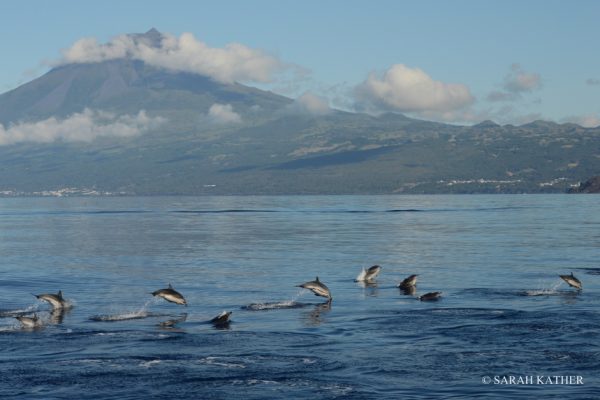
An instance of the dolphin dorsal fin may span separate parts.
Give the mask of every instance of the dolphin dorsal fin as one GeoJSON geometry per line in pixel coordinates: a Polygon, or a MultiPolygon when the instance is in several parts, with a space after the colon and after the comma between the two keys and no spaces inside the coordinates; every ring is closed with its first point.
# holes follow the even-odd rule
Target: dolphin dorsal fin
{"type": "Polygon", "coordinates": [[[318,275],[315,280],[316,282],[320,282],[319,281],[318,275]]]}
{"type": "Polygon", "coordinates": [[[58,291],[57,296],[61,299],[63,298],[62,291],[63,290],[59,290],[59,293],[58,291]]]}
{"type": "Polygon", "coordinates": [[[174,289],[173,288],[171,284],[170,282],[168,285],[169,290],[170,289],[174,289]]]}

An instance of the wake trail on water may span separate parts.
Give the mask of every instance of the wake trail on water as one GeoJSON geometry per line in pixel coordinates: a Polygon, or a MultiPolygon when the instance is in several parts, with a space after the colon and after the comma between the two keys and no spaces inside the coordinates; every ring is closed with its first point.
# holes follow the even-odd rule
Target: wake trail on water
{"type": "Polygon", "coordinates": [[[241,307],[241,309],[251,311],[262,311],[280,309],[287,309],[302,308],[308,304],[298,302],[297,300],[304,295],[308,291],[305,289],[300,289],[292,299],[284,301],[274,302],[252,303],[241,307]]]}
{"type": "Polygon", "coordinates": [[[545,288],[525,291],[525,295],[528,296],[543,296],[554,295],[559,293],[558,288],[562,283],[562,281],[560,281],[548,288],[545,288]]]}
{"type": "Polygon", "coordinates": [[[11,324],[0,326],[0,333],[7,333],[21,331],[23,330],[22,324],[15,319],[13,319],[11,324]]]}
{"type": "Polygon", "coordinates": [[[3,317],[14,317],[21,316],[35,312],[39,311],[39,303],[37,302],[23,309],[9,310],[0,310],[0,318],[3,317]]]}
{"type": "Polygon", "coordinates": [[[148,311],[148,307],[157,300],[153,298],[149,300],[139,309],[135,311],[126,311],[113,314],[96,315],[89,318],[93,321],[104,322],[109,322],[129,320],[137,319],[141,319],[153,316],[158,316],[158,314],[155,314],[148,311]]]}

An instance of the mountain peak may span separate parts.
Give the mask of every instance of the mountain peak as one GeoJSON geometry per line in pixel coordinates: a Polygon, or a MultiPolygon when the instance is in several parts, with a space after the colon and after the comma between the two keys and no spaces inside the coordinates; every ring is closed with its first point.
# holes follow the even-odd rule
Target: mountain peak
{"type": "Polygon", "coordinates": [[[163,39],[165,36],[159,31],[153,27],[145,33],[136,33],[128,35],[136,41],[141,42],[149,46],[154,47],[160,47],[163,39]]]}
{"type": "Polygon", "coordinates": [[[501,126],[495,122],[491,120],[485,120],[481,122],[472,126],[474,128],[478,128],[482,129],[487,128],[497,128],[501,126]]]}
{"type": "Polygon", "coordinates": [[[539,120],[535,120],[535,121],[530,122],[519,126],[522,128],[539,129],[548,129],[556,127],[558,124],[552,121],[539,120]]]}
{"type": "Polygon", "coordinates": [[[152,27],[151,29],[147,31],[144,35],[148,36],[149,35],[162,35],[156,28],[152,27]]]}

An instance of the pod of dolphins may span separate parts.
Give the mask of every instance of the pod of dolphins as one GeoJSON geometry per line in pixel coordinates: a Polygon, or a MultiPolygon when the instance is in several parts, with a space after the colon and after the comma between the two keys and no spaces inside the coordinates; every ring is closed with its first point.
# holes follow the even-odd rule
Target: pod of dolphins
{"type": "MultiPolygon", "coordinates": [[[[70,304],[65,300],[61,290],[55,294],[49,293],[34,295],[37,299],[48,302],[52,307],[52,312],[60,313],[65,309],[69,308],[70,304]]],[[[315,280],[306,282],[295,286],[309,290],[317,296],[323,297],[327,299],[326,304],[330,304],[333,299],[329,288],[316,277],[315,280]]],[[[150,293],[155,297],[159,297],[165,300],[179,305],[183,305],[187,307],[187,302],[183,295],[174,289],[170,283],[167,288],[157,290],[150,293]]],[[[381,267],[377,264],[367,269],[363,267],[355,282],[362,282],[368,284],[372,284],[381,271],[381,267]]],[[[409,276],[396,286],[405,294],[415,296],[417,280],[418,275],[414,274],[409,276]]],[[[15,317],[21,324],[23,328],[30,329],[38,328],[42,326],[42,322],[36,314],[30,317],[26,316],[19,316],[15,317]]],[[[208,321],[218,327],[228,326],[232,311],[223,311],[222,313],[208,321]]],[[[575,288],[580,292],[582,289],[582,284],[580,280],[574,276],[572,271],[570,275],[559,275],[568,285],[575,288]]],[[[440,299],[442,292],[436,291],[434,292],[429,292],[417,297],[421,301],[436,301],[440,299]]],[[[160,324],[161,326],[170,327],[185,319],[185,315],[183,318],[175,319],[164,322],[160,324]]]]}

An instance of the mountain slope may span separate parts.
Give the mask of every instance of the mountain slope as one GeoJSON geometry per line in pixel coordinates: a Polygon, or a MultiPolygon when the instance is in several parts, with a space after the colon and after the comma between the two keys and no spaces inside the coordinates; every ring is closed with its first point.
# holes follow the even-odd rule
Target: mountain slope
{"type": "Polygon", "coordinates": [[[224,85],[196,74],[167,71],[145,65],[142,61],[124,60],[116,60],[99,63],[66,65],[53,69],[43,76],[0,96],[0,123],[7,124],[12,122],[41,120],[51,117],[63,118],[87,108],[124,113],[135,113],[141,109],[149,111],[158,111],[164,114],[185,110],[198,113],[206,112],[213,103],[230,103],[234,108],[244,111],[255,105],[270,110],[277,109],[291,103],[290,99],[239,84],[224,85]]]}

